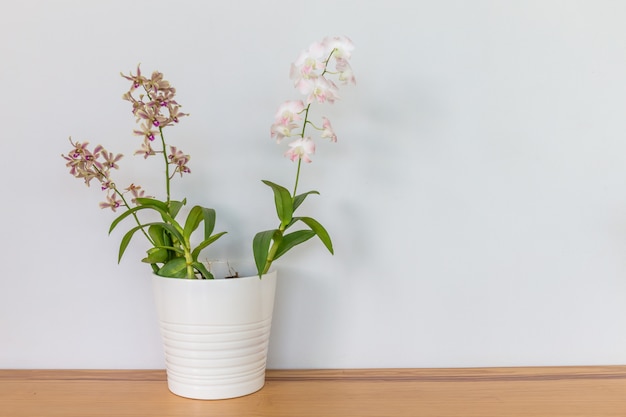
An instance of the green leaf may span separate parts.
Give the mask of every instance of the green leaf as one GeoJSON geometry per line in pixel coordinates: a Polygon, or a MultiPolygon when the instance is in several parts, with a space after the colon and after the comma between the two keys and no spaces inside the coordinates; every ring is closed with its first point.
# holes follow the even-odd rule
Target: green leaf
{"type": "Polygon", "coordinates": [[[205,279],[214,279],[214,277],[212,273],[207,269],[205,265],[199,262],[193,262],[192,265],[205,279]]]}
{"type": "Polygon", "coordinates": [[[183,235],[189,241],[192,234],[203,220],[205,222],[204,233],[204,237],[205,241],[211,239],[211,234],[214,230],[216,219],[216,214],[214,209],[206,208],[199,206],[194,206],[191,210],[186,220],[183,235]]]}
{"type": "Polygon", "coordinates": [[[120,262],[126,249],[128,246],[135,232],[141,229],[145,225],[142,225],[135,227],[128,231],[123,237],[120,243],[120,245],[118,255],[118,263],[120,262]]]}
{"type": "Polygon", "coordinates": [[[287,252],[293,247],[306,241],[316,235],[315,231],[309,230],[300,230],[289,234],[284,235],[282,240],[274,257],[274,261],[287,252]]]}
{"type": "Polygon", "coordinates": [[[265,267],[271,242],[275,235],[280,234],[280,230],[268,230],[257,233],[253,239],[253,253],[257,269],[259,276],[261,276],[265,267]]]}
{"type": "Polygon", "coordinates": [[[198,206],[194,206],[190,211],[187,217],[184,228],[183,235],[187,242],[189,241],[191,234],[196,230],[200,223],[203,219],[203,214],[202,207],[198,206]]]}
{"type": "Polygon", "coordinates": [[[186,278],[187,266],[185,258],[181,257],[176,257],[167,262],[158,272],[157,275],[166,277],[179,278],[186,278]]]}
{"type": "Polygon", "coordinates": [[[202,207],[202,211],[205,225],[204,229],[204,240],[209,239],[214,230],[216,221],[216,213],[214,209],[202,207]]]}
{"type": "Polygon", "coordinates": [[[170,201],[170,203],[169,212],[172,218],[175,218],[180,210],[186,203],[186,199],[182,200],[184,201],[170,201]]]}
{"type": "MultiPolygon", "coordinates": [[[[160,213],[164,220],[172,223],[177,224],[173,218],[169,214],[166,208],[165,212],[158,204],[150,205],[142,205],[134,207],[129,209],[113,220],[109,230],[109,234],[113,231],[116,226],[123,220],[129,216],[141,210],[147,209],[154,210],[160,213]]],[[[136,199],[139,200],[145,200],[154,201],[158,203],[162,203],[156,200],[144,199],[136,199]]]]}
{"type": "Polygon", "coordinates": [[[169,209],[167,204],[166,203],[159,200],[154,199],[150,198],[145,198],[141,197],[134,200],[141,206],[148,207],[152,207],[160,211],[168,212],[169,214],[169,209]]]}
{"type": "Polygon", "coordinates": [[[167,262],[169,258],[169,254],[168,250],[162,247],[153,247],[147,250],[147,257],[141,260],[143,262],[152,264],[155,263],[163,263],[167,262]]]}
{"type": "Polygon", "coordinates": [[[294,212],[302,203],[308,195],[314,194],[319,195],[319,192],[315,191],[311,191],[304,193],[294,197],[293,202],[293,208],[294,212]]]}
{"type": "Polygon", "coordinates": [[[203,241],[193,250],[191,255],[194,260],[197,260],[197,258],[202,250],[214,242],[222,236],[228,232],[220,232],[203,241]]]}
{"type": "Polygon", "coordinates": [[[119,250],[118,259],[118,263],[119,263],[134,234],[139,230],[146,227],[155,226],[161,227],[178,238],[180,241],[182,237],[178,231],[170,224],[164,223],[158,222],[160,223],[151,223],[139,225],[129,230],[123,237],[121,241],[119,250]]]}
{"type": "Polygon", "coordinates": [[[173,225],[171,224],[159,222],[157,223],[151,223],[148,225],[158,225],[164,229],[165,229],[166,233],[166,235],[175,237],[177,239],[181,242],[184,242],[183,236],[181,231],[173,225]]]}
{"type": "Polygon", "coordinates": [[[283,228],[287,226],[290,222],[293,216],[294,207],[290,192],[285,188],[279,185],[266,180],[262,180],[262,182],[271,187],[274,193],[277,214],[283,228]]]}
{"type": "Polygon", "coordinates": [[[299,217],[295,219],[302,221],[311,228],[311,229],[320,239],[332,255],[334,253],[331,239],[325,228],[318,222],[312,218],[308,217],[299,217]]]}
{"type": "Polygon", "coordinates": [[[148,253],[148,257],[142,259],[141,262],[151,263],[165,263],[171,259],[173,255],[169,251],[175,252],[185,257],[185,251],[180,248],[176,248],[172,246],[156,246],[145,251],[148,253]]]}
{"type": "Polygon", "coordinates": [[[123,220],[132,214],[140,210],[148,208],[150,207],[147,207],[138,206],[127,210],[114,219],[109,229],[109,234],[113,231],[116,226],[123,220]]]}
{"type": "Polygon", "coordinates": [[[167,242],[168,238],[165,232],[165,229],[158,225],[153,225],[148,228],[148,233],[154,242],[155,246],[163,246],[171,242],[167,242]]]}

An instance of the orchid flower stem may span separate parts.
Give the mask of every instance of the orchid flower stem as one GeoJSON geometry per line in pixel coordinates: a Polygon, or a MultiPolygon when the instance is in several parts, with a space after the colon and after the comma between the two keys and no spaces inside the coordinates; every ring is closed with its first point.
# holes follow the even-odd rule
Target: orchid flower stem
{"type": "MultiPolygon", "coordinates": [[[[124,206],[128,209],[130,209],[130,206],[125,198],[123,193],[120,192],[114,184],[112,184],[111,187],[114,191],[121,199],[123,203],[124,206]]],[[[144,235],[151,244],[154,245],[153,241],[143,228],[141,230],[144,235]]],[[[98,168],[99,167],[94,166],[95,171],[99,173],[101,177],[105,177],[104,173],[98,168]]],[[[132,213],[132,215],[138,225],[142,225],[141,224],[136,214],[137,213],[132,213]]]]}
{"type": "Polygon", "coordinates": [[[304,138],[305,136],[305,132],[307,123],[311,123],[308,120],[308,115],[311,105],[311,103],[309,103],[305,109],[304,112],[304,121],[302,126],[302,130],[300,134],[301,138],[304,138]]]}
{"type": "MultiPolygon", "coordinates": [[[[115,193],[122,199],[124,206],[128,209],[130,209],[130,206],[122,193],[116,188],[114,188],[115,193]]],[[[148,241],[155,247],[155,243],[147,233],[142,226],[141,231],[148,241]]],[[[138,225],[142,225],[141,224],[136,213],[132,213],[132,215],[138,225]]]]}
{"type": "MultiPolygon", "coordinates": [[[[305,138],[305,132],[307,124],[308,123],[312,123],[308,121],[308,116],[311,105],[311,103],[309,103],[305,109],[304,112],[304,121],[302,126],[302,130],[300,134],[301,138],[305,138]]],[[[301,157],[298,161],[297,171],[292,199],[295,199],[298,186],[302,159],[301,161],[301,157]]]]}
{"type": "Polygon", "coordinates": [[[164,137],[163,130],[161,126],[159,126],[159,131],[162,144],[163,154],[165,167],[166,189],[166,204],[169,206],[171,198],[170,195],[170,180],[171,180],[169,172],[169,164],[166,147],[166,143],[164,137]]]}
{"type": "Polygon", "coordinates": [[[296,196],[299,180],[300,173],[301,169],[301,164],[302,160],[300,158],[298,161],[297,170],[294,188],[292,198],[292,200],[294,200],[296,196]]]}
{"type": "MultiPolygon", "coordinates": [[[[165,167],[166,191],[166,203],[169,208],[171,198],[170,195],[170,182],[169,167],[169,163],[167,155],[166,144],[164,137],[162,126],[159,126],[159,132],[161,140],[162,146],[162,152],[164,157],[165,167]]],[[[144,87],[144,91],[145,89],[148,99],[152,100],[149,90],[144,87]]]]}

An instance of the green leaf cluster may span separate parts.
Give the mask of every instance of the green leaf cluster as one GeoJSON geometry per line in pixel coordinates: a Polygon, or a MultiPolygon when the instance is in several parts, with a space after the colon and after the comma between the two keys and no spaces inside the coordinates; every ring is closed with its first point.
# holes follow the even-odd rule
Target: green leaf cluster
{"type": "Polygon", "coordinates": [[[330,253],[334,254],[331,238],[325,228],[316,220],[310,217],[294,217],[294,212],[303,203],[307,196],[314,194],[320,194],[316,191],[311,191],[294,196],[284,187],[264,179],[263,182],[273,190],[277,215],[280,222],[278,228],[264,231],[257,233],[253,240],[253,252],[255,263],[259,276],[268,272],[273,262],[298,245],[305,242],[314,236],[318,236],[330,253]],[[288,229],[297,224],[307,227],[287,233],[288,229]]]}
{"type": "Polygon", "coordinates": [[[191,208],[183,224],[179,223],[175,218],[187,201],[171,201],[167,203],[152,198],[136,198],[137,206],[130,208],[115,219],[110,226],[109,233],[113,231],[123,220],[132,215],[136,220],[138,225],[130,229],[121,240],[117,262],[121,260],[133,236],[140,230],[150,242],[152,247],[147,250],[147,256],[141,261],[149,264],[157,275],[176,278],[197,278],[210,279],[214,278],[205,265],[198,261],[198,256],[202,250],[223,236],[226,232],[214,233],[216,218],[215,210],[197,205],[191,208]],[[142,223],[137,219],[137,213],[146,210],[158,213],[162,221],[142,223]],[[191,242],[191,236],[203,222],[203,240],[193,248],[191,242]]]}

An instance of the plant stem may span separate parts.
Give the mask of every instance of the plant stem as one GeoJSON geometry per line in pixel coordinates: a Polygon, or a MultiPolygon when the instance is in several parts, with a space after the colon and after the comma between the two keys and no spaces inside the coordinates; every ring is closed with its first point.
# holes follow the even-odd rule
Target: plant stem
{"type": "MultiPolygon", "coordinates": [[[[114,190],[114,191],[121,199],[123,203],[127,210],[131,208],[124,196],[117,188],[115,184],[112,181],[110,188],[114,190]]],[[[148,241],[154,246],[155,244],[148,234],[147,234],[143,228],[140,229],[148,241]]],[[[106,178],[103,172],[96,166],[92,167],[100,174],[101,178],[106,178]]],[[[136,222],[138,226],[141,224],[136,213],[131,213],[136,222]]]]}
{"type": "MultiPolygon", "coordinates": [[[[305,132],[307,124],[307,123],[311,123],[308,121],[308,117],[310,106],[311,108],[311,103],[309,103],[304,111],[304,119],[302,127],[302,130],[299,137],[304,138],[305,136],[305,132]]],[[[296,176],[294,188],[292,198],[292,200],[295,199],[296,194],[299,181],[300,172],[301,168],[301,158],[299,158],[298,161],[297,171],[296,176]]]]}
{"type": "Polygon", "coordinates": [[[170,202],[170,181],[169,168],[169,164],[166,147],[166,143],[164,137],[163,131],[161,126],[159,126],[159,131],[162,144],[163,155],[164,159],[165,167],[166,191],[166,203],[169,208],[170,202]]]}
{"type": "MultiPolygon", "coordinates": [[[[113,188],[116,194],[121,198],[123,202],[125,207],[130,210],[130,206],[122,193],[115,187],[113,188]]],[[[147,233],[142,226],[141,231],[149,242],[155,247],[155,243],[147,233]]],[[[132,215],[136,222],[139,227],[141,224],[136,213],[133,212],[132,215]]]]}
{"type": "MultiPolygon", "coordinates": [[[[274,260],[274,256],[275,256],[279,246],[279,242],[276,240],[274,240],[271,246],[267,256],[265,266],[262,272],[262,274],[266,274],[269,270],[274,260]]],[[[285,227],[281,224],[279,227],[278,232],[280,233],[281,239],[285,228],[285,227]]]]}
{"type": "Polygon", "coordinates": [[[309,103],[304,111],[304,122],[303,122],[301,134],[300,133],[301,138],[304,138],[304,135],[307,123],[309,123],[308,120],[308,115],[311,105],[311,103],[309,103]]]}
{"type": "Polygon", "coordinates": [[[195,278],[195,275],[193,266],[191,265],[193,261],[190,250],[186,246],[185,251],[185,257],[187,273],[186,274],[188,279],[192,279],[195,278]]]}
{"type": "Polygon", "coordinates": [[[296,176],[294,188],[292,197],[292,201],[295,200],[296,195],[298,186],[300,173],[301,169],[301,159],[298,159],[297,171],[296,176]]]}
{"type": "MultiPolygon", "coordinates": [[[[166,203],[169,208],[170,205],[170,184],[169,167],[169,163],[167,155],[166,144],[164,137],[162,126],[159,125],[159,132],[161,140],[165,166],[166,193],[166,203]]],[[[152,100],[149,90],[143,85],[144,89],[148,98],[148,99],[152,100]]]]}

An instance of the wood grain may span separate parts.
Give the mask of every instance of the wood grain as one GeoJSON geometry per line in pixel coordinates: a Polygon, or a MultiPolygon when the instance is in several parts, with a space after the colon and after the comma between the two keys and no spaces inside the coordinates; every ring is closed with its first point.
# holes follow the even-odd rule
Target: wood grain
{"type": "Polygon", "coordinates": [[[165,371],[158,370],[0,370],[0,416],[15,417],[157,416],[161,417],[180,416],[240,416],[311,417],[342,416],[366,417],[375,416],[391,417],[395,416],[486,417],[492,416],[583,417],[626,416],[626,366],[595,366],[591,367],[481,368],[461,369],[365,369],[343,370],[271,370],[267,372],[265,387],[257,393],[236,399],[216,401],[189,400],[171,394],[167,388],[165,371]]]}

